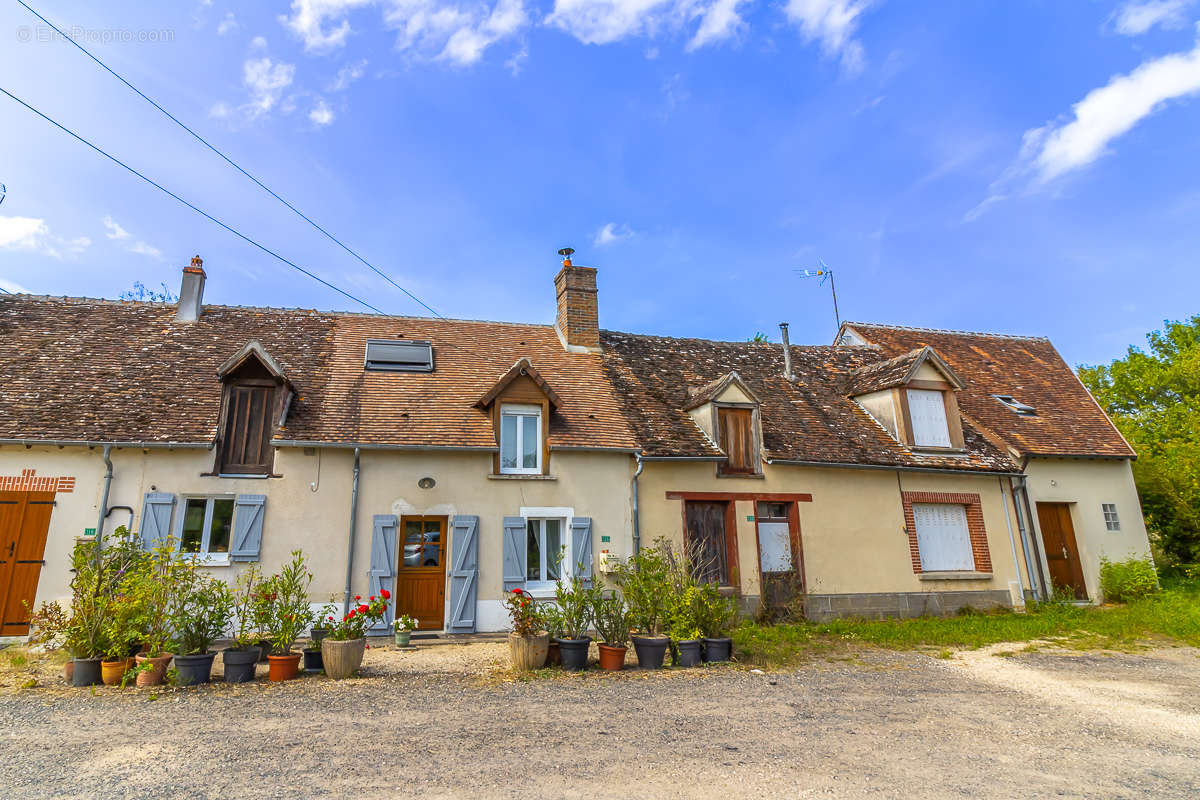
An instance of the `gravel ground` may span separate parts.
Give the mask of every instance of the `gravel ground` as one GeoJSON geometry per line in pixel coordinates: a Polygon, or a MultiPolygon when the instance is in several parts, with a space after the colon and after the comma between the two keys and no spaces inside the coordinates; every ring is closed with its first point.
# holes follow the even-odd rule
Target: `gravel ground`
{"type": "Polygon", "coordinates": [[[759,797],[777,794],[784,797],[1197,797],[1200,791],[1200,649],[1168,648],[1131,654],[1023,652],[1021,646],[955,653],[950,659],[868,650],[764,675],[734,665],[657,673],[588,674],[517,680],[503,670],[504,644],[433,645],[407,652],[376,648],[368,652],[365,677],[340,683],[308,677],[289,683],[158,690],[72,690],[47,677],[36,689],[0,689],[0,789],[5,797],[352,797],[383,793],[428,797],[759,797]]]}

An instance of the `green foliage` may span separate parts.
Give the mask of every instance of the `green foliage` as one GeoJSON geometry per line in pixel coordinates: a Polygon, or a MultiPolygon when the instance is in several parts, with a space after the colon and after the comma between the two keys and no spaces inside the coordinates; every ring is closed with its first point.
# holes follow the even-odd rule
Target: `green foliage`
{"type": "Polygon", "coordinates": [[[753,336],[746,340],[749,342],[752,343],[770,343],[767,335],[761,332],[756,332],[753,336]]]}
{"type": "Polygon", "coordinates": [[[680,575],[683,583],[673,585],[668,612],[668,634],[674,641],[683,641],[697,639],[701,636],[701,590],[684,571],[680,575]]]}
{"type": "Polygon", "coordinates": [[[557,638],[563,636],[563,622],[561,613],[557,606],[553,605],[545,605],[538,608],[538,614],[539,626],[546,631],[547,631],[551,638],[557,638]]]}
{"type": "Polygon", "coordinates": [[[1125,357],[1106,365],[1079,367],[1079,376],[1140,456],[1132,466],[1152,541],[1163,557],[1160,567],[1200,562],[1200,314],[1184,321],[1165,321],[1163,330],[1148,334],[1149,352],[1131,346],[1125,357]]]}
{"type": "Polygon", "coordinates": [[[175,551],[175,542],[169,538],[150,552],[138,571],[126,599],[135,607],[136,623],[146,647],[146,655],[155,657],[174,651],[177,646],[172,621],[172,610],[177,604],[178,575],[186,568],[175,551]]]}
{"type": "Polygon", "coordinates": [[[1153,565],[1149,560],[1132,557],[1124,561],[1112,562],[1105,558],[1101,558],[1100,573],[1100,582],[1105,600],[1112,602],[1126,602],[1142,598],[1159,591],[1158,578],[1153,565]]]}
{"type": "Polygon", "coordinates": [[[653,547],[645,548],[626,562],[616,564],[613,573],[614,579],[620,587],[631,614],[633,624],[639,632],[649,635],[660,635],[667,622],[667,617],[671,578],[670,545],[660,538],[653,547]]]}
{"type": "Polygon", "coordinates": [[[232,613],[235,624],[233,642],[235,648],[246,649],[256,643],[256,606],[258,599],[258,593],[262,580],[261,572],[256,565],[252,565],[238,575],[232,593],[232,613]]]}
{"type": "Polygon", "coordinates": [[[700,597],[698,598],[697,621],[703,635],[708,638],[721,638],[729,635],[737,621],[737,607],[734,598],[722,595],[718,587],[712,584],[705,584],[700,587],[700,597]]]}
{"type": "Polygon", "coordinates": [[[233,608],[234,598],[229,586],[223,581],[199,570],[197,563],[193,558],[176,572],[178,583],[174,588],[171,619],[178,648],[177,654],[186,655],[206,653],[213,640],[221,636],[229,623],[233,608]]]}
{"type": "Polygon", "coordinates": [[[306,558],[301,550],[294,550],[290,561],[276,574],[264,581],[259,595],[260,601],[259,616],[274,654],[279,655],[288,654],[301,634],[311,626],[313,616],[308,597],[308,588],[313,578],[306,565],[306,558]]]}
{"type": "Polygon", "coordinates": [[[560,580],[555,587],[555,602],[561,616],[562,630],[561,638],[565,639],[578,640],[586,637],[592,620],[594,603],[594,591],[585,587],[581,578],[576,575],[569,580],[560,580]]]}
{"type": "Polygon", "coordinates": [[[615,591],[604,592],[597,589],[593,599],[594,606],[593,613],[596,628],[603,643],[613,646],[628,646],[632,622],[632,615],[622,597],[615,591]]]}
{"type": "Polygon", "coordinates": [[[513,633],[521,637],[531,637],[539,633],[544,619],[544,613],[540,610],[537,602],[533,596],[525,590],[518,587],[510,592],[506,592],[503,604],[508,612],[513,633]]]}

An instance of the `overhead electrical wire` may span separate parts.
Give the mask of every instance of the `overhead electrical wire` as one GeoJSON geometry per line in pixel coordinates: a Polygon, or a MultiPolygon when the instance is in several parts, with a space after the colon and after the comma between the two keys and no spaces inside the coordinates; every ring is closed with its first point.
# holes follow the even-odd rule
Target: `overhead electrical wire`
{"type": "Polygon", "coordinates": [[[110,160],[217,225],[267,254],[327,287],[377,313],[383,315],[384,311],[327,281],[254,240],[186,200],[58,122],[0,86],[0,92],[93,150],[110,160]]]}
{"type": "Polygon", "coordinates": [[[149,103],[214,153],[304,220],[344,250],[399,290],[437,317],[445,319],[441,314],[379,269],[322,227],[243,168],[191,128],[168,111],[111,68],[79,43],[22,0],[16,1],[44,23],[55,30],[63,40],[71,43],[89,58],[149,103]]]}

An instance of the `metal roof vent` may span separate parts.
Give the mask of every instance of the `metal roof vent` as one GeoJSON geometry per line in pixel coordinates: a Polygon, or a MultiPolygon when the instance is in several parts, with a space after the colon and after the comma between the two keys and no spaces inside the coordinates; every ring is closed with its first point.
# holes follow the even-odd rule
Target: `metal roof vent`
{"type": "Polygon", "coordinates": [[[1020,415],[1025,416],[1036,416],[1036,408],[1016,400],[1013,396],[1007,395],[997,395],[992,396],[1011,410],[1020,415]]]}
{"type": "Polygon", "coordinates": [[[432,343],[425,341],[401,340],[385,340],[367,339],[366,346],[364,369],[370,371],[423,372],[432,372],[434,368],[432,343]]]}

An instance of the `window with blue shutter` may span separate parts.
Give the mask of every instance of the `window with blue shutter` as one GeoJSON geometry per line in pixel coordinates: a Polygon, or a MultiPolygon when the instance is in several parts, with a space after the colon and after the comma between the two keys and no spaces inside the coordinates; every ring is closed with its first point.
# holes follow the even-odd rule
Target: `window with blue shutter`
{"type": "Polygon", "coordinates": [[[238,495],[235,501],[235,511],[233,519],[233,545],[230,553],[232,561],[245,562],[258,561],[260,556],[266,499],[266,495],[238,495]]]}
{"type": "MultiPolygon", "coordinates": [[[[370,594],[379,597],[385,588],[390,592],[395,588],[396,568],[398,518],[394,515],[375,515],[373,519],[373,529],[370,566],[368,573],[370,594]]],[[[388,603],[384,618],[371,628],[372,632],[391,631],[394,618],[395,597],[392,602],[388,603]]]]}
{"type": "Polygon", "coordinates": [[[583,579],[586,586],[592,584],[593,571],[592,519],[585,517],[573,517],[570,524],[571,532],[571,545],[570,556],[572,560],[574,574],[583,579]]]}
{"type": "Polygon", "coordinates": [[[479,566],[478,559],[479,517],[470,515],[457,515],[451,519],[450,562],[450,609],[447,631],[454,633],[472,633],[476,631],[476,616],[479,566]]]}
{"type": "Polygon", "coordinates": [[[172,512],[176,501],[175,495],[168,493],[151,492],[145,494],[141,523],[140,534],[143,546],[148,551],[169,542],[170,538],[172,512]]]}
{"type": "Polygon", "coordinates": [[[527,565],[526,520],[522,517],[504,517],[502,533],[503,587],[506,592],[525,585],[527,565]]]}

